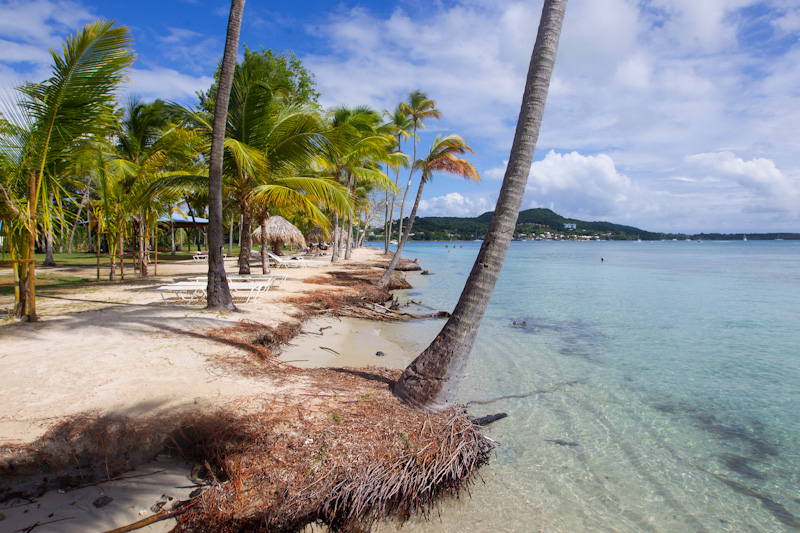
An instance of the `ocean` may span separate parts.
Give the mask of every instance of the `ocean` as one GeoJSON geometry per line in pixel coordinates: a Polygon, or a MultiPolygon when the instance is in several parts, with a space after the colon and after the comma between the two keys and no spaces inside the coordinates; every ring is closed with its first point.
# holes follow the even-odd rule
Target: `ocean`
{"type": "MultiPolygon", "coordinates": [[[[403,531],[446,532],[479,531],[637,532],[800,531],[800,241],[688,242],[513,242],[469,361],[468,376],[458,396],[474,416],[506,411],[508,417],[489,426],[487,435],[498,443],[490,464],[482,469],[469,497],[443,503],[428,522],[417,518],[406,524],[403,531]]],[[[430,275],[408,274],[414,289],[398,292],[402,301],[413,301],[411,311],[453,310],[481,242],[411,242],[403,257],[418,258],[430,275]]],[[[385,326],[384,335],[416,354],[434,338],[444,322],[430,320],[385,326]]]]}

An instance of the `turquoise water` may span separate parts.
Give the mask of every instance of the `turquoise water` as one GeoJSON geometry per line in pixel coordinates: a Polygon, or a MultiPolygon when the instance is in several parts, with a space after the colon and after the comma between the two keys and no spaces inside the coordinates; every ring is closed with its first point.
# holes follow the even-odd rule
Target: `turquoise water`
{"type": "MultiPolygon", "coordinates": [[[[787,241],[751,242],[665,242],[623,243],[513,242],[471,357],[468,377],[459,395],[474,416],[504,411],[509,417],[490,426],[489,436],[498,443],[495,456],[468,498],[445,504],[431,522],[412,521],[404,530],[433,531],[800,531],[800,243],[787,241]]],[[[453,309],[481,243],[409,243],[403,256],[419,259],[431,276],[408,275],[415,288],[402,295],[432,309],[453,309]]],[[[441,321],[387,327],[387,334],[416,354],[439,332],[441,321]]]]}

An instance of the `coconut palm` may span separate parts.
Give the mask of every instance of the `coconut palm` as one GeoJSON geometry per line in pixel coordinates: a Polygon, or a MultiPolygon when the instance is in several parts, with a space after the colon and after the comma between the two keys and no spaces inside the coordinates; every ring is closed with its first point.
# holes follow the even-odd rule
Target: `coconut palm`
{"type": "Polygon", "coordinates": [[[473,151],[459,135],[450,135],[443,138],[436,136],[428,155],[423,159],[416,160],[411,170],[421,172],[421,177],[415,201],[398,247],[388,267],[376,285],[380,288],[386,289],[389,285],[391,276],[396,267],[413,225],[417,209],[421,200],[424,185],[432,179],[434,173],[444,172],[479,182],[480,178],[476,170],[472,164],[458,156],[473,151]]]}
{"type": "MultiPolygon", "coordinates": [[[[288,104],[281,87],[273,85],[272,65],[259,54],[246,54],[243,62],[236,67],[230,95],[224,143],[222,183],[227,196],[235,200],[242,216],[241,233],[243,239],[239,257],[239,274],[250,274],[251,228],[272,215],[287,215],[287,211],[301,211],[316,224],[327,225],[327,219],[320,206],[331,205],[347,210],[347,199],[341,187],[329,180],[310,175],[300,176],[304,169],[311,165],[321,146],[327,143],[323,135],[325,127],[323,120],[311,105],[288,104]]],[[[175,174],[152,185],[147,193],[151,198],[156,194],[170,193],[181,190],[207,190],[208,180],[200,175],[179,175],[175,174]]],[[[211,118],[208,113],[183,109],[183,113],[194,127],[207,135],[212,131],[211,118]]]]}
{"type": "Polygon", "coordinates": [[[49,179],[58,180],[58,166],[70,157],[75,143],[90,138],[103,138],[108,132],[108,122],[102,118],[113,104],[116,89],[125,77],[125,70],[134,62],[129,31],[124,27],[114,27],[112,22],[99,21],[85,25],[80,32],[68,38],[61,54],[51,50],[53,61],[52,77],[41,83],[23,85],[17,89],[21,96],[20,111],[10,113],[24,118],[14,125],[11,135],[3,135],[0,151],[10,154],[7,164],[13,175],[4,174],[2,196],[6,203],[6,209],[19,217],[14,231],[22,232],[11,239],[15,246],[16,276],[20,281],[15,313],[19,315],[26,312],[30,321],[37,321],[35,302],[35,266],[33,258],[39,223],[40,210],[47,212],[48,187],[43,186],[49,179]],[[21,184],[27,179],[27,192],[21,184]]]}
{"type": "Polygon", "coordinates": [[[222,229],[223,203],[222,197],[223,157],[229,99],[236,62],[240,29],[245,0],[232,0],[227,31],[226,42],[221,68],[219,85],[215,106],[210,153],[208,181],[209,199],[209,224],[208,228],[209,244],[207,302],[207,309],[230,310],[235,309],[227,282],[222,253],[223,239],[222,229]]]}
{"type": "MultiPolygon", "coordinates": [[[[400,103],[392,114],[385,110],[383,114],[389,118],[387,125],[397,141],[396,147],[396,151],[402,153],[401,144],[403,140],[407,140],[412,135],[411,128],[414,126],[412,120],[405,111],[402,103],[400,103]]],[[[385,248],[385,252],[388,256],[390,245],[394,216],[396,193],[391,193],[391,202],[389,199],[389,190],[386,191],[385,212],[385,226],[384,230],[385,248]]],[[[399,179],[400,166],[395,166],[395,178],[394,182],[395,188],[397,188],[399,179]]]]}
{"type": "MultiPolygon", "coordinates": [[[[321,147],[320,155],[317,159],[322,174],[329,176],[336,181],[344,184],[352,196],[359,183],[369,182],[378,184],[384,188],[395,189],[387,175],[378,168],[380,164],[402,164],[407,160],[407,156],[389,151],[394,142],[393,134],[381,126],[379,115],[367,107],[349,108],[342,106],[333,110],[329,116],[329,128],[326,134],[328,143],[321,147]]],[[[334,244],[331,254],[332,263],[338,261],[342,242],[344,238],[344,224],[339,232],[339,211],[333,209],[334,244]]],[[[348,249],[348,259],[352,245],[348,249]]],[[[349,226],[352,231],[352,218],[349,226]]]]}
{"type": "Polygon", "coordinates": [[[543,115],[567,0],[545,0],[536,41],[533,51],[516,131],[506,172],[492,221],[460,298],[451,316],[435,340],[407,367],[394,387],[394,394],[411,406],[427,410],[441,410],[453,404],[456,393],[464,377],[466,362],[473,345],[480,322],[487,308],[511,239],[528,177],[543,115]]]}
{"type": "MultiPolygon", "coordinates": [[[[126,223],[134,219],[140,254],[138,261],[141,276],[148,276],[149,241],[147,237],[156,217],[159,207],[148,198],[143,201],[141,194],[152,182],[168,173],[192,173],[192,167],[196,166],[197,154],[201,147],[201,139],[196,132],[179,126],[176,122],[177,117],[174,108],[159,100],[147,104],[137,97],[131,97],[127,101],[115,132],[117,159],[113,161],[111,171],[102,175],[107,181],[102,187],[116,190],[114,200],[120,204],[116,209],[120,210],[121,219],[126,223]]],[[[123,227],[118,225],[117,230],[122,231],[123,227]]],[[[108,197],[103,201],[107,205],[108,197]]]]}
{"type": "MultiPolygon", "coordinates": [[[[440,111],[436,108],[436,101],[428,98],[427,94],[419,90],[416,90],[409,93],[405,102],[400,102],[400,109],[410,118],[412,125],[412,134],[414,140],[412,162],[417,160],[417,154],[416,150],[418,137],[417,130],[425,127],[423,120],[431,118],[440,119],[441,115],[440,111]]],[[[400,206],[400,214],[398,226],[398,241],[403,233],[403,218],[404,208],[414,172],[414,168],[412,167],[404,192],[403,199],[400,206]]]]}

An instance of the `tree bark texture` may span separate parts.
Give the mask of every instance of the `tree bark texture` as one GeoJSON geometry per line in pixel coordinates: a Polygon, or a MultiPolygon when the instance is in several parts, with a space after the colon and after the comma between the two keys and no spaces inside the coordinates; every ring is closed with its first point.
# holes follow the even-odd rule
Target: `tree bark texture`
{"type": "Polygon", "coordinates": [[[331,255],[331,262],[334,263],[338,262],[339,258],[339,241],[338,237],[339,225],[339,220],[338,213],[334,212],[333,215],[332,226],[333,224],[333,235],[331,255]]]}
{"type": "Polygon", "coordinates": [[[460,298],[451,316],[437,337],[404,371],[394,388],[394,394],[414,408],[431,411],[440,411],[454,404],[457,391],[464,377],[466,364],[482,318],[485,313],[512,237],[535,150],[556,55],[567,0],[545,0],[537,37],[530,64],[518,122],[507,168],[492,221],[460,298]]]}
{"type": "Polygon", "coordinates": [[[354,247],[353,238],[353,217],[352,215],[348,217],[347,245],[345,252],[345,260],[350,260],[352,256],[352,251],[354,247]]]}
{"type": "Polygon", "coordinates": [[[267,217],[261,219],[260,227],[261,229],[261,252],[262,274],[269,274],[269,263],[268,250],[269,252],[267,237],[266,227],[267,217]]]}
{"type": "Polygon", "coordinates": [[[238,46],[243,11],[245,0],[232,0],[228,25],[226,41],[215,107],[209,168],[209,181],[208,270],[207,309],[226,310],[236,310],[228,286],[223,257],[223,240],[222,219],[223,215],[222,182],[223,147],[226,130],[227,114],[238,46]]]}
{"type": "Polygon", "coordinates": [[[45,231],[46,247],[46,256],[42,267],[55,267],[56,265],[54,258],[53,234],[52,227],[45,231]]]}
{"type": "Polygon", "coordinates": [[[240,250],[238,263],[239,265],[239,274],[250,274],[250,259],[252,238],[250,205],[245,201],[240,204],[240,208],[242,215],[240,229],[240,250]]]}

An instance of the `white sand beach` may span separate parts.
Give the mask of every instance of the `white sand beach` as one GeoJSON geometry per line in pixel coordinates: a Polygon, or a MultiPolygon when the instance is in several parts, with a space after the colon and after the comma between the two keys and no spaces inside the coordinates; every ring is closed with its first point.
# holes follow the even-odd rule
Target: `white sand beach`
{"type": "MultiPolygon", "coordinates": [[[[237,303],[238,313],[220,313],[203,310],[202,305],[165,305],[155,286],[205,273],[207,265],[189,260],[158,265],[158,276],[143,278],[131,276],[123,282],[86,284],[39,290],[37,308],[42,318],[35,324],[7,321],[0,325],[0,441],[1,445],[22,445],[38,438],[48,429],[66,418],[84,414],[100,415],[149,416],[192,408],[229,408],[302,385],[302,381],[284,377],[279,383],[265,375],[241,370],[242,349],[206,334],[246,320],[274,327],[290,319],[297,310],[283,300],[290,296],[321,289],[336,291],[342,288],[304,283],[305,279],[345,266],[326,264],[320,268],[280,269],[290,277],[283,285],[246,304],[237,303]]],[[[186,499],[195,486],[187,477],[189,466],[175,458],[146,464],[114,481],[63,493],[49,492],[34,501],[19,500],[1,504],[0,530],[19,531],[38,522],[37,532],[99,531],[130,524],[150,514],[164,494],[176,500],[186,499]],[[93,504],[103,495],[113,499],[100,509],[93,504]]],[[[374,323],[354,318],[317,318],[304,323],[303,332],[284,349],[279,359],[297,367],[330,367],[375,365],[403,368],[411,358],[401,348],[381,336],[374,323]]],[[[376,249],[356,249],[351,263],[376,263],[384,257],[376,249]]],[[[163,521],[140,531],[168,531],[175,521],[163,521]]],[[[0,308],[10,307],[12,296],[0,297],[0,308]]],[[[226,271],[235,272],[235,259],[226,259],[226,271]]]]}

